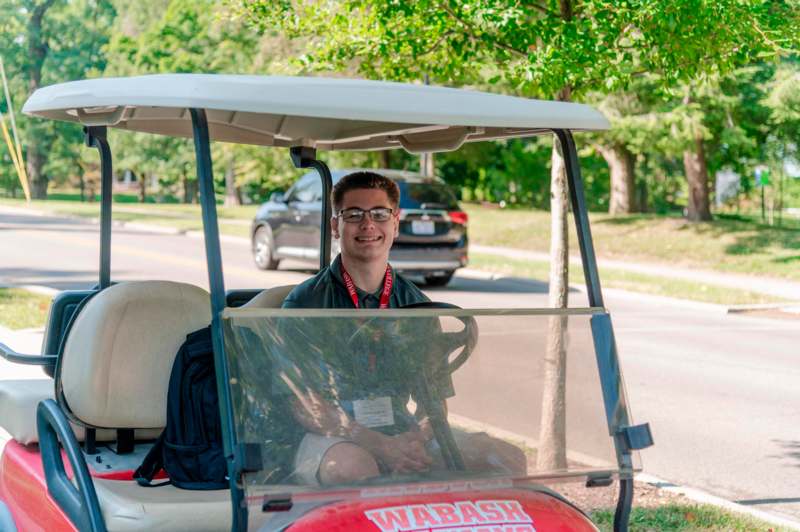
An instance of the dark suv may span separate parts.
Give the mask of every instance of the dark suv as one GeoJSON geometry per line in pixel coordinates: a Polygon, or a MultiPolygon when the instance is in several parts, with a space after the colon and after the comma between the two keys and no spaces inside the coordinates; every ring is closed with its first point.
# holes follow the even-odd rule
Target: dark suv
{"type": "MultiPolygon", "coordinates": [[[[399,235],[395,240],[390,255],[390,262],[394,268],[407,274],[422,276],[428,285],[442,286],[448,283],[456,269],[467,265],[467,215],[461,209],[451,189],[441,179],[425,177],[415,173],[395,170],[369,170],[378,172],[395,181],[400,189],[400,218],[399,235]]],[[[251,233],[253,254],[256,265],[262,269],[276,269],[281,259],[300,260],[316,266],[319,261],[321,186],[319,175],[313,171],[304,175],[284,194],[276,193],[260,207],[253,222],[251,233]]],[[[332,171],[333,182],[358,169],[332,171]]],[[[338,253],[338,240],[332,240],[332,252],[334,256],[338,253]]]]}

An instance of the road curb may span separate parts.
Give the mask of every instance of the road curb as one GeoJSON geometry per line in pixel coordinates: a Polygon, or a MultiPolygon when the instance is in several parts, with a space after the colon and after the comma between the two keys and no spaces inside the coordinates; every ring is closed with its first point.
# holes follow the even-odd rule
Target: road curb
{"type": "MultiPolygon", "coordinates": [[[[219,237],[220,241],[240,244],[247,245],[252,244],[249,238],[230,235],[226,235],[220,234],[219,237]]],[[[183,234],[188,237],[197,239],[204,238],[204,234],[202,231],[194,230],[186,230],[183,234]]]]}
{"type": "Polygon", "coordinates": [[[800,531],[800,522],[760,510],[716,496],[702,490],[678,485],[646,473],[640,473],[635,476],[635,481],[643,482],[662,490],[681,495],[695,502],[712,505],[730,511],[747,515],[769,523],[800,531]]]}
{"type": "Polygon", "coordinates": [[[792,314],[800,314],[800,302],[789,302],[787,303],[769,303],[761,304],[739,305],[735,305],[728,307],[728,313],[732,314],[741,313],[745,313],[755,311],[776,310],[792,314]]]}

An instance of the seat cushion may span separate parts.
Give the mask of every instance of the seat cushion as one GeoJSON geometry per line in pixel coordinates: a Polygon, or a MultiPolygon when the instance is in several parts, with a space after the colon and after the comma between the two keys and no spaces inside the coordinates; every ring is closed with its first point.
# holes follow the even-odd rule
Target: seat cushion
{"type": "MultiPolygon", "coordinates": [[[[38,442],[38,436],[36,422],[36,409],[40,401],[54,397],[54,381],[48,378],[43,379],[7,380],[0,381],[0,426],[8,432],[14,440],[24,445],[38,442]]],[[[110,430],[97,430],[96,441],[114,441],[116,437],[116,431],[110,430]]],[[[136,431],[136,438],[148,439],[157,437],[160,433],[161,429],[146,430],[136,431]]],[[[85,434],[83,427],[72,424],[72,429],[79,441],[83,441],[85,434]]]]}
{"type": "Polygon", "coordinates": [[[143,487],[132,481],[95,479],[94,483],[107,529],[111,532],[120,531],[198,531],[196,532],[230,530],[232,519],[230,490],[182,490],[170,485],[155,487],[143,487]]]}
{"type": "Polygon", "coordinates": [[[283,302],[286,297],[296,285],[283,285],[265,289],[242,306],[245,308],[279,308],[282,306],[283,302]]]}

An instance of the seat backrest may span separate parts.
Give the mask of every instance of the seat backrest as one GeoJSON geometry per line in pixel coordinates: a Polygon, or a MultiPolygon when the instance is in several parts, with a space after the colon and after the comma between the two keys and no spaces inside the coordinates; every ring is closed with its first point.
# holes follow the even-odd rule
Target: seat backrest
{"type": "Polygon", "coordinates": [[[166,281],[136,281],[116,284],[105,289],[90,299],[75,320],[64,347],[56,372],[56,398],[74,420],[91,427],[119,429],[160,428],[165,426],[168,383],[175,355],[189,333],[204,327],[210,323],[210,297],[204,289],[189,284],[166,281]]]}
{"type": "Polygon", "coordinates": [[[254,297],[248,302],[241,307],[245,308],[280,308],[284,300],[296,285],[283,285],[262,290],[259,294],[254,297]]]}

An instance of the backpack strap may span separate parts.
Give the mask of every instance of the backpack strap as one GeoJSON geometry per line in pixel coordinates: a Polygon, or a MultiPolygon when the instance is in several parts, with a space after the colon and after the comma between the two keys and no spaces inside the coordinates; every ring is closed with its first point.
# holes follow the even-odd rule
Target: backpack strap
{"type": "Polygon", "coordinates": [[[140,486],[147,487],[157,487],[166,485],[171,483],[171,480],[155,484],[152,483],[152,480],[157,473],[163,469],[163,449],[164,445],[165,431],[162,431],[152,447],[145,457],[141,465],[135,470],[133,477],[140,486]]]}

